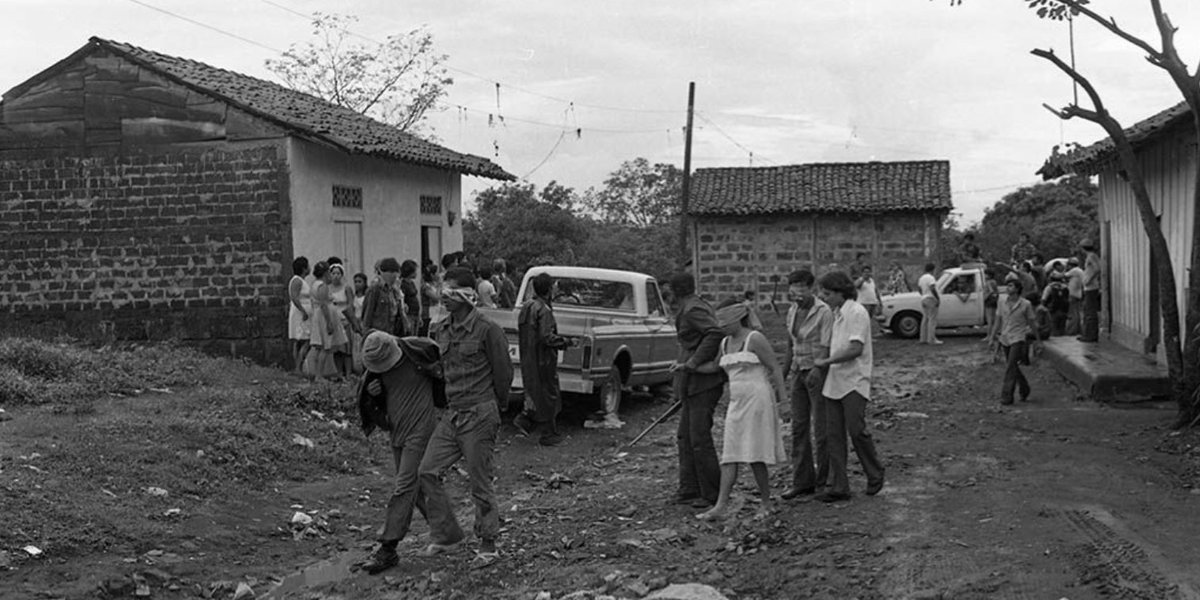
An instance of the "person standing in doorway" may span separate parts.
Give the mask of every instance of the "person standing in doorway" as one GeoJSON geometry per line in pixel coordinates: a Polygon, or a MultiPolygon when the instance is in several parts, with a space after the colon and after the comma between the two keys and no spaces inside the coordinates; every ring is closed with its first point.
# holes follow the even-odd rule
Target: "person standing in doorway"
{"type": "Polygon", "coordinates": [[[1000,301],[997,313],[998,333],[997,339],[993,341],[993,348],[997,343],[1004,350],[1006,359],[1006,370],[1001,393],[1001,404],[1008,405],[1014,404],[1013,393],[1018,387],[1021,401],[1026,401],[1031,392],[1029,383],[1020,369],[1021,364],[1029,365],[1028,337],[1033,336],[1039,346],[1041,339],[1037,324],[1037,315],[1031,302],[1023,296],[1022,282],[1017,279],[1009,279],[1006,283],[1006,296],[1000,301]]]}
{"type": "Polygon", "coordinates": [[[935,263],[927,263],[924,268],[924,273],[918,280],[918,287],[922,297],[922,319],[920,329],[920,343],[938,345],[944,343],[937,339],[936,334],[940,298],[937,288],[937,279],[935,275],[936,267],[935,263]]]}
{"type": "Polygon", "coordinates": [[[673,365],[675,397],[682,402],[677,439],[679,458],[679,485],[675,501],[700,509],[708,508],[716,502],[719,494],[720,469],[712,436],[713,419],[716,406],[722,396],[724,379],[720,373],[697,373],[696,367],[715,359],[724,336],[711,305],[696,294],[694,277],[689,273],[678,273],[670,279],[670,288],[679,305],[676,321],[676,332],[680,350],[677,362],[673,365]]]}
{"type": "Polygon", "coordinates": [[[785,499],[812,494],[827,484],[829,466],[826,429],[826,403],[823,392],[826,369],[815,366],[815,360],[828,358],[832,333],[833,316],[830,307],[816,296],[815,276],[809,270],[798,270],[788,275],[788,294],[792,302],[786,318],[788,333],[788,360],[784,367],[784,379],[792,374],[791,393],[791,410],[793,475],[791,487],[781,495],[785,499]]]}
{"type": "Polygon", "coordinates": [[[542,432],[539,443],[544,446],[557,446],[565,440],[558,430],[556,420],[561,408],[561,401],[558,372],[558,352],[570,345],[569,340],[559,335],[551,303],[554,286],[553,278],[548,273],[540,273],[532,279],[534,298],[523,306],[518,316],[518,330],[521,372],[527,403],[525,410],[514,419],[514,424],[524,435],[530,435],[534,429],[541,428],[542,432]]]}
{"type": "Polygon", "coordinates": [[[442,301],[450,316],[431,326],[431,336],[439,345],[446,384],[447,408],[435,428],[419,468],[421,489],[426,498],[431,536],[435,540],[421,553],[427,557],[452,550],[464,536],[454,514],[454,507],[443,485],[441,474],[464,457],[475,508],[474,532],[480,543],[476,558],[479,564],[489,564],[498,558],[499,513],[494,490],[495,469],[494,460],[496,439],[500,424],[500,407],[507,403],[513,377],[512,365],[504,330],[475,309],[477,283],[473,274],[465,268],[453,268],[445,274],[442,301]]]}
{"type": "Polygon", "coordinates": [[[867,477],[866,495],[873,496],[883,488],[885,471],[866,425],[866,407],[871,395],[873,356],[870,316],[856,300],[853,282],[845,272],[831,272],[820,279],[821,299],[832,308],[834,316],[829,357],[815,360],[815,366],[828,369],[822,393],[827,400],[827,419],[831,485],[829,490],[817,498],[823,502],[845,501],[851,497],[847,472],[847,435],[867,477]]]}
{"type": "Polygon", "coordinates": [[[1085,253],[1083,282],[1082,325],[1082,333],[1077,339],[1086,343],[1094,343],[1099,341],[1099,313],[1101,306],[1101,273],[1103,269],[1103,264],[1095,244],[1089,239],[1085,239],[1080,242],[1080,247],[1085,253]]]}

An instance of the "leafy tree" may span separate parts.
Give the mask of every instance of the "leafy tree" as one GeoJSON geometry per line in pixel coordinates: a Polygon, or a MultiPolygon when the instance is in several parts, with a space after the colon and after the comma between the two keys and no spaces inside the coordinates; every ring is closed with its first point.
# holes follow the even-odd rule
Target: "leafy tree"
{"type": "Polygon", "coordinates": [[[671,222],[643,227],[633,227],[600,221],[592,221],[589,225],[591,229],[591,235],[580,256],[581,264],[598,267],[635,271],[645,273],[664,281],[677,269],[679,264],[677,237],[679,228],[671,222]]]}
{"type": "Polygon", "coordinates": [[[540,264],[578,264],[578,256],[589,237],[587,224],[572,211],[576,192],[551,181],[539,192],[532,183],[508,183],[483,190],[476,195],[476,208],[464,220],[464,251],[470,256],[485,260],[504,258],[517,270],[540,264]]]}
{"type": "MultiPolygon", "coordinates": [[[[1176,280],[1166,239],[1158,223],[1147,187],[1146,174],[1138,160],[1138,155],[1119,120],[1109,112],[1096,88],[1089,79],[1050,50],[1033,49],[1032,54],[1049,62],[1075,82],[1084,92],[1091,106],[1087,108],[1075,102],[1058,109],[1045,107],[1063,120],[1078,118],[1098,124],[1113,143],[1122,170],[1133,194],[1156,268],[1164,334],[1163,342],[1172,386],[1172,395],[1178,406],[1177,426],[1184,427],[1200,422],[1200,277],[1200,210],[1194,211],[1187,286],[1185,331],[1181,332],[1176,280]]],[[[1127,31],[1116,20],[1093,11],[1090,0],[1022,0],[1042,18],[1054,19],[1083,18],[1091,21],[1144,54],[1148,63],[1160,69],[1172,80],[1190,110],[1194,140],[1200,140],[1200,66],[1191,71],[1179,54],[1175,41],[1177,30],[1162,7],[1161,0],[1150,0],[1150,8],[1158,35],[1157,46],[1127,31]]],[[[1200,162],[1192,164],[1192,204],[1200,207],[1200,162]]],[[[1070,171],[1069,154],[1058,154],[1057,146],[1048,166],[1056,166],[1061,171],[1070,171]]],[[[951,0],[951,4],[961,4],[962,0],[951,0]]]]}
{"type": "Polygon", "coordinates": [[[1013,243],[1017,243],[1020,233],[1026,233],[1045,259],[1075,255],[1075,247],[1081,238],[1099,239],[1098,214],[1098,188],[1088,177],[1072,176],[1053,182],[1043,183],[1021,188],[1004,196],[1001,201],[988,209],[975,231],[976,241],[989,261],[1008,261],[1013,243]]]}
{"type": "Polygon", "coordinates": [[[291,45],[280,59],[268,59],[265,66],[293,89],[310,94],[392,125],[403,131],[419,133],[425,114],[434,108],[453,82],[443,64],[447,56],[435,53],[431,33],[421,28],[387,37],[385,43],[369,45],[351,43],[349,28],[358,20],[355,16],[314,12],[312,22],[314,41],[291,45]]]}
{"type": "Polygon", "coordinates": [[[671,164],[659,163],[651,165],[647,159],[639,157],[625,162],[605,180],[603,189],[589,189],[585,195],[584,204],[604,221],[635,227],[647,227],[673,221],[678,218],[682,185],[682,171],[671,164]]]}

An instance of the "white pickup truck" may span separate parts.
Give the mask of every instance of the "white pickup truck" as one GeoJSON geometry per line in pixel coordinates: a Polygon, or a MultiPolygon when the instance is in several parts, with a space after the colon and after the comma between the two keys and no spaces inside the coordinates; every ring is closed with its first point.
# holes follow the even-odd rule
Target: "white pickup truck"
{"type": "MultiPolygon", "coordinates": [[[[986,290],[983,268],[964,268],[954,267],[943,271],[936,284],[941,300],[938,312],[938,328],[982,327],[986,325],[984,302],[986,290]]],[[[880,321],[895,334],[902,337],[911,338],[919,335],[922,318],[921,295],[917,292],[908,292],[881,297],[882,307],[880,321]]]]}
{"type": "Polygon", "coordinates": [[[672,378],[670,368],[677,358],[678,348],[675,329],[655,279],[642,273],[605,269],[568,266],[543,266],[529,269],[525,274],[518,293],[517,309],[479,308],[481,312],[500,325],[506,333],[515,370],[513,389],[522,388],[517,324],[520,307],[533,298],[532,278],[542,273],[548,273],[557,283],[557,293],[552,301],[559,334],[569,338],[578,338],[579,344],[560,352],[558,368],[562,392],[597,395],[603,407],[617,407],[622,391],[633,386],[654,386],[669,383],[672,378]]]}

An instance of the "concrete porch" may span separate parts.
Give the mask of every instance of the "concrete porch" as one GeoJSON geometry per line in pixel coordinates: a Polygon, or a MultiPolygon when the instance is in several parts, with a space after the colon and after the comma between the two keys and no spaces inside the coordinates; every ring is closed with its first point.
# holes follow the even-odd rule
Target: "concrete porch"
{"type": "Polygon", "coordinates": [[[1050,338],[1045,343],[1044,357],[1065,377],[1076,385],[1093,400],[1107,402],[1135,402],[1169,394],[1170,386],[1166,368],[1157,364],[1152,355],[1141,354],[1107,340],[1089,344],[1078,341],[1072,336],[1050,338]]]}

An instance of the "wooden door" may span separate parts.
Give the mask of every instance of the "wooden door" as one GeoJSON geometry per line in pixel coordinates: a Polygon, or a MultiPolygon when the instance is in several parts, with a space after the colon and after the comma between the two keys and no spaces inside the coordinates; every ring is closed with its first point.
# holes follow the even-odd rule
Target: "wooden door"
{"type": "Polygon", "coordinates": [[[362,223],[357,221],[334,221],[334,250],[343,261],[348,279],[355,273],[361,272],[370,275],[364,263],[362,223]]]}

